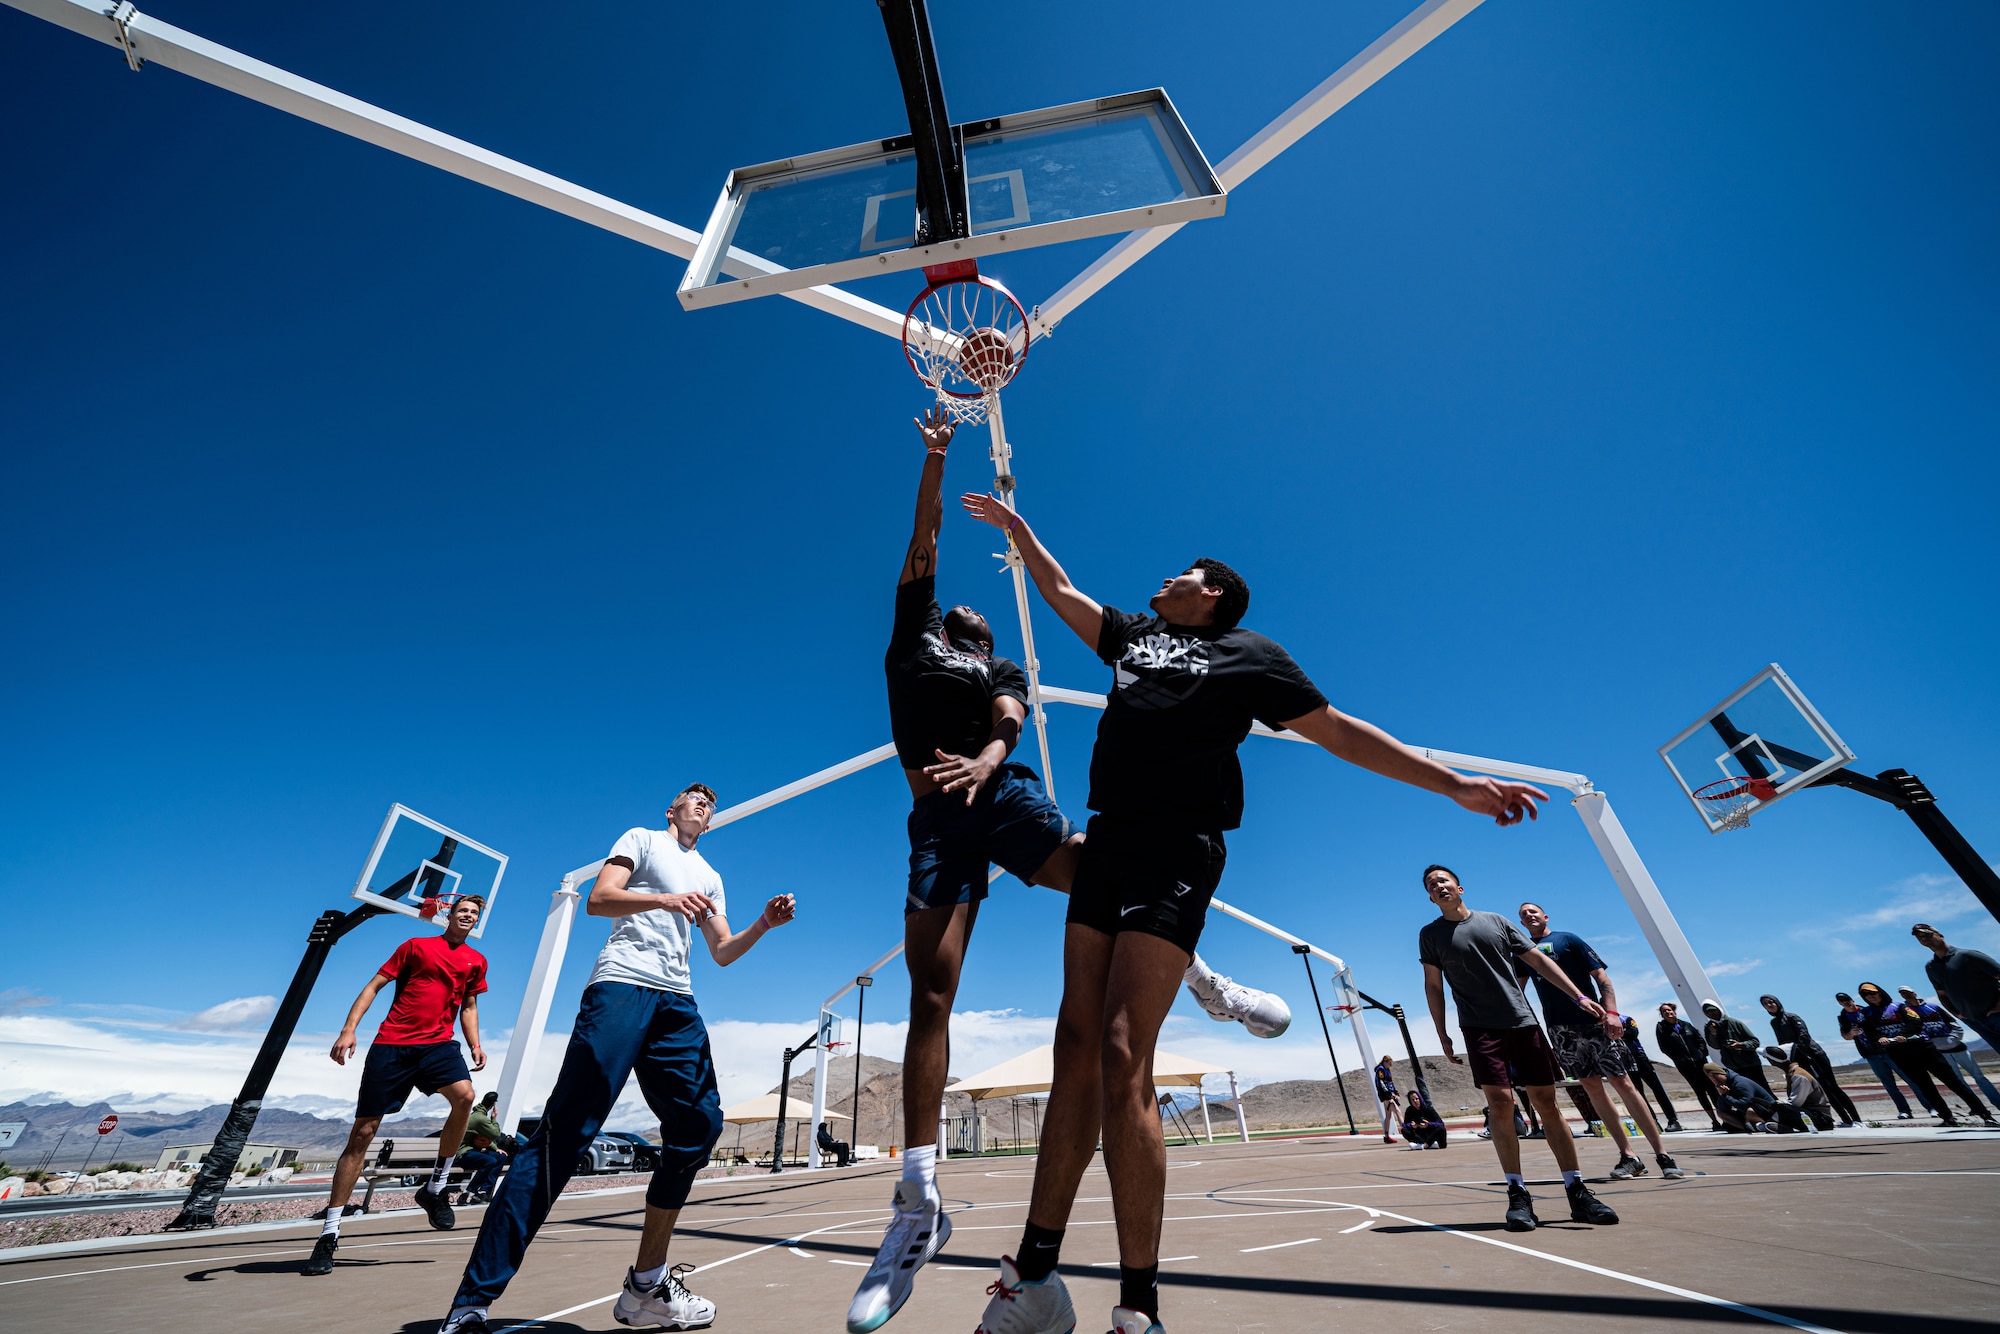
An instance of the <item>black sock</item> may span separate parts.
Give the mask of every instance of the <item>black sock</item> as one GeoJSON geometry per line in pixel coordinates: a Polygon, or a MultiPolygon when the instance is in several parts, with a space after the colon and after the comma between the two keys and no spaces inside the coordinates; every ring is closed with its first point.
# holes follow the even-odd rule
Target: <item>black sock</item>
{"type": "Polygon", "coordinates": [[[1158,1321],[1158,1263],[1151,1266],[1139,1268],[1120,1265],[1120,1306],[1142,1312],[1154,1321],[1158,1321]]]}
{"type": "Polygon", "coordinates": [[[1026,1224],[1016,1257],[1017,1270],[1024,1280],[1040,1281],[1056,1268],[1064,1230],[1041,1228],[1030,1221],[1026,1224]]]}

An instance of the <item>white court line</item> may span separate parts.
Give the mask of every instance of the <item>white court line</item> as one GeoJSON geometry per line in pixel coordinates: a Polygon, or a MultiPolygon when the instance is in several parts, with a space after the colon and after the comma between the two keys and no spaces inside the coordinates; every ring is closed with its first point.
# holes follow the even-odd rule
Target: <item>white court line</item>
{"type": "Polygon", "coordinates": [[[1520,1254],[1694,1301],[1733,1311],[1813,1334],[1841,1334],[1836,1331],[1774,1312],[1696,1291],[1671,1285],[1470,1232],[1387,1211],[1376,1211],[1382,1215],[1472,1241],[1509,1250],[1520,1254]]]}
{"type": "Polygon", "coordinates": [[[1250,1248],[1242,1248],[1241,1253],[1255,1253],[1280,1249],[1318,1242],[1321,1238],[1308,1238],[1298,1240],[1250,1248]]]}
{"type": "Polygon", "coordinates": [[[870,1262],[866,1262],[846,1259],[831,1259],[829,1262],[833,1264],[865,1268],[869,1267],[870,1262]]]}
{"type": "Polygon", "coordinates": [[[1373,1227],[1374,1219],[1370,1218],[1352,1227],[1342,1230],[1340,1235],[1347,1235],[1373,1227]]]}
{"type": "MultiPolygon", "coordinates": [[[[286,1249],[251,1253],[208,1254],[198,1257],[103,1268],[85,1271],[73,1271],[0,1281],[0,1287],[64,1278],[90,1276],[178,1265],[228,1265],[252,1259],[305,1253],[311,1248],[294,1246],[286,1249]]],[[[430,1244],[443,1244],[452,1238],[440,1237],[428,1237],[411,1240],[371,1243],[357,1243],[343,1248],[349,1250],[369,1249],[430,1244]]],[[[571,1231],[592,1230],[580,1228],[547,1229],[543,1231],[571,1231]]]]}
{"type": "MultiPolygon", "coordinates": [[[[786,1242],[767,1243],[694,1268],[689,1277],[747,1258],[789,1245],[794,1242],[852,1225],[848,1223],[840,1223],[800,1234],[786,1242]]],[[[509,1334],[513,1331],[530,1329],[554,1320],[615,1301],[620,1293],[615,1291],[605,1296],[584,1302],[537,1318],[496,1327],[493,1334],[509,1334]]],[[[888,1215],[878,1215],[876,1221],[887,1221],[888,1215]]]]}

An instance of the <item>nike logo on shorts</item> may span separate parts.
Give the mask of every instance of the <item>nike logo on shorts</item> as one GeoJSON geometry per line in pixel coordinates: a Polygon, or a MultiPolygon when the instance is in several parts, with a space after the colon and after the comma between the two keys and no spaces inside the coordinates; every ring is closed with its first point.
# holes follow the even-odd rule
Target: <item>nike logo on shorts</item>
{"type": "Polygon", "coordinates": [[[1141,904],[1135,905],[1121,909],[1120,917],[1128,915],[1132,912],[1140,910],[1148,905],[1141,904]]]}

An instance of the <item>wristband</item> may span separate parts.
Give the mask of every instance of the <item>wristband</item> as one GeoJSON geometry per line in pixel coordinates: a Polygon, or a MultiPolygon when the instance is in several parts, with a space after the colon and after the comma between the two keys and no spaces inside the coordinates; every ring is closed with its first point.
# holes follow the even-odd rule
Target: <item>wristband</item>
{"type": "Polygon", "coordinates": [[[940,457],[945,457],[947,452],[946,447],[931,447],[926,450],[928,454],[940,457]]]}
{"type": "Polygon", "coordinates": [[[1010,519],[1005,531],[1010,534],[1013,534],[1020,521],[1018,514],[1010,514],[1010,519]]]}

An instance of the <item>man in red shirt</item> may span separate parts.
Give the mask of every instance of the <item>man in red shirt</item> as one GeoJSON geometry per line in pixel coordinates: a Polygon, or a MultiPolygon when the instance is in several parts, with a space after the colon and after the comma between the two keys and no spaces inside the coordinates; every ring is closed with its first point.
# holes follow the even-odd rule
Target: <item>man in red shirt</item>
{"type": "Polygon", "coordinates": [[[475,1096],[470,1072],[487,1064],[478,1033],[476,997],[487,989],[487,960],[466,942],[486,906],[479,896],[465,896],[452,903],[444,935],[416,937],[404,941],[361,990],[329,1055],[344,1066],[357,1049],[357,1027],[379,990],[394,982],[395,998],[366,1055],[352,1131],[336,1166],[323,1231],[302,1271],[306,1276],[331,1273],[340,1222],[382,1117],[401,1110],[413,1089],[442,1095],[450,1105],[431,1179],[414,1193],[434,1229],[449,1230],[455,1225],[447,1184],[475,1096]],[[453,1035],[454,1021],[461,1022],[472,1059],[470,1069],[453,1035]]]}

